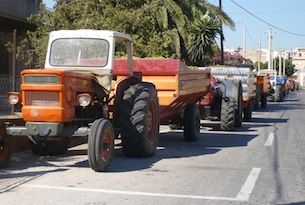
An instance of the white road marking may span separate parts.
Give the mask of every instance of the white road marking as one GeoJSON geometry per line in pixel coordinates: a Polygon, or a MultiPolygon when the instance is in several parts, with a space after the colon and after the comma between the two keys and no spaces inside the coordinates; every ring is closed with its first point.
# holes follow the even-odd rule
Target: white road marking
{"type": "Polygon", "coordinates": [[[195,195],[186,195],[172,194],[156,193],[144,192],[130,191],[114,190],[102,189],[82,188],[73,187],[55,186],[39,185],[29,184],[25,184],[21,186],[23,187],[27,187],[45,189],[63,190],[68,191],[92,192],[100,193],[117,194],[129,195],[144,196],[161,197],[182,198],[197,199],[218,200],[241,201],[234,198],[226,197],[203,196],[195,195]]]}
{"type": "Polygon", "coordinates": [[[115,194],[143,196],[160,197],[178,198],[195,199],[213,200],[230,201],[248,201],[252,192],[259,174],[261,170],[261,168],[253,168],[248,177],[246,181],[238,194],[235,198],[231,197],[223,197],[211,196],[189,195],[172,194],[158,193],[144,192],[130,191],[116,190],[102,189],[82,188],[76,187],[54,186],[43,185],[33,184],[21,184],[21,187],[26,187],[42,189],[48,189],[59,190],[70,191],[91,192],[100,193],[115,194]]]}
{"type": "Polygon", "coordinates": [[[239,201],[248,201],[253,190],[256,182],[258,178],[259,174],[261,170],[261,168],[253,168],[250,173],[246,181],[238,194],[235,199],[239,201]]]}
{"type": "Polygon", "coordinates": [[[271,146],[273,142],[275,135],[273,132],[271,132],[268,137],[267,141],[265,142],[264,146],[271,146]]]}

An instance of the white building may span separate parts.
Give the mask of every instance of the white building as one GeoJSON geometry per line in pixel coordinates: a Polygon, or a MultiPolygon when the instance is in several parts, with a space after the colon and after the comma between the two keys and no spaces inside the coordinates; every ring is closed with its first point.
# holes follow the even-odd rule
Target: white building
{"type": "Polygon", "coordinates": [[[297,51],[295,55],[292,59],[292,63],[295,65],[295,69],[297,69],[297,79],[302,87],[305,83],[305,48],[296,48],[297,51]]]}

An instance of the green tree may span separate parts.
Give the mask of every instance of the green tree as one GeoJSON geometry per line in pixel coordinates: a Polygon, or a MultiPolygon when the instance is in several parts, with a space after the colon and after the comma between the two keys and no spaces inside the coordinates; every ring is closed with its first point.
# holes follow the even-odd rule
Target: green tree
{"type": "MultiPolygon", "coordinates": [[[[296,65],[292,64],[292,60],[290,59],[285,59],[283,58],[281,59],[282,63],[282,69],[283,69],[284,65],[285,62],[285,74],[287,77],[291,77],[296,71],[295,66],[296,65]]],[[[275,67],[279,74],[279,57],[276,58],[272,60],[276,61],[275,62],[275,67]]],[[[261,65],[260,69],[268,69],[268,62],[262,63],[261,61],[261,65]]],[[[255,62],[255,66],[258,67],[258,62],[255,62]]],[[[283,70],[282,71],[282,74],[284,74],[283,70]]]]}
{"type": "Polygon", "coordinates": [[[184,0],[186,1],[162,0],[158,0],[158,12],[154,12],[156,13],[155,17],[161,29],[171,31],[173,42],[175,43],[176,53],[178,57],[188,64],[197,65],[204,65],[207,57],[212,57],[216,46],[217,46],[216,39],[221,30],[222,24],[226,25],[233,29],[235,25],[233,21],[222,11],[218,8],[204,1],[184,0]]]}
{"type": "Polygon", "coordinates": [[[27,32],[28,38],[24,40],[22,45],[19,49],[18,55],[20,58],[29,59],[27,64],[33,64],[35,58],[37,61],[37,66],[41,68],[44,64],[48,36],[50,31],[54,30],[69,29],[86,29],[113,30],[129,34],[133,38],[134,44],[134,55],[141,57],[154,57],[179,58],[189,64],[202,65],[205,60],[217,50],[217,45],[215,41],[217,33],[219,33],[222,23],[232,26],[234,25],[230,18],[218,8],[201,0],[188,0],[184,1],[176,0],[136,0],[132,1],[118,0],[89,0],[85,1],[75,0],[57,0],[53,11],[48,11],[43,3],[38,14],[30,17],[29,21],[37,26],[37,30],[33,32],[27,32]]]}

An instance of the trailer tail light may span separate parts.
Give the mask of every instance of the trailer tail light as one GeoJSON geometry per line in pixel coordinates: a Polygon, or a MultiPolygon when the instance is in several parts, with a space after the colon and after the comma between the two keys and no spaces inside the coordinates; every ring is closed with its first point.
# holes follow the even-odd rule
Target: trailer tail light
{"type": "Polygon", "coordinates": [[[91,103],[92,99],[91,95],[86,93],[87,94],[80,94],[77,96],[77,100],[78,100],[80,106],[85,107],[89,105],[91,103]]]}
{"type": "Polygon", "coordinates": [[[21,94],[17,92],[9,92],[8,94],[7,92],[6,98],[9,104],[14,105],[21,102],[21,94]]]}

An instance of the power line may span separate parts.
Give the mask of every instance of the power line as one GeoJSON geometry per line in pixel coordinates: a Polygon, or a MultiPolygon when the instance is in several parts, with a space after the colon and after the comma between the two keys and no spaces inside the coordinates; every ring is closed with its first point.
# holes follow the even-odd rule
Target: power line
{"type": "Polygon", "coordinates": [[[255,42],[250,34],[246,28],[246,32],[248,36],[254,45],[255,44],[257,47],[258,45],[259,44],[255,42]]]}
{"type": "Polygon", "coordinates": [[[266,24],[270,27],[272,27],[281,31],[292,35],[301,36],[305,36],[305,34],[301,34],[288,31],[280,28],[276,26],[271,24],[268,22],[255,15],[243,7],[235,2],[234,0],[231,0],[232,4],[233,3],[240,8],[245,11],[249,14],[251,15],[262,22],[266,24]]]}
{"type": "MultiPolygon", "coordinates": [[[[304,12],[305,10],[305,9],[302,9],[298,10],[286,10],[270,11],[256,11],[251,13],[262,14],[268,13],[266,14],[277,13],[291,13],[300,12],[304,12]]],[[[229,14],[243,14],[243,12],[226,12],[229,14]]]]}

